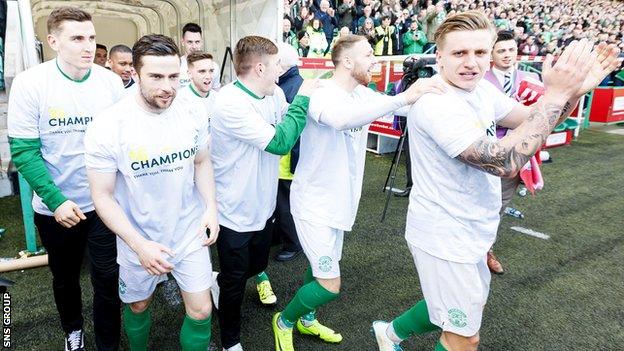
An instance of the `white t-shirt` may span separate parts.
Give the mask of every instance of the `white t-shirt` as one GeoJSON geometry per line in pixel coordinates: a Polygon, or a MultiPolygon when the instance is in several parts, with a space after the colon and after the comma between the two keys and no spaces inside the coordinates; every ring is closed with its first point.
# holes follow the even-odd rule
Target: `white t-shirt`
{"type": "Polygon", "coordinates": [[[274,125],[280,122],[288,107],[283,91],[276,86],[274,95],[259,99],[233,83],[223,87],[219,92],[212,108],[211,129],[211,152],[216,184],[220,224],[238,232],[258,231],[264,228],[267,220],[275,210],[278,180],[279,156],[263,151],[275,135],[274,125]]]}
{"type": "Polygon", "coordinates": [[[185,55],[180,57],[180,67],[179,82],[180,84],[178,90],[181,90],[189,84],[190,84],[191,80],[188,71],[187,56],[185,55]]]}
{"type": "Polygon", "coordinates": [[[207,112],[208,127],[210,131],[210,111],[211,109],[217,94],[217,92],[213,90],[209,90],[209,95],[205,97],[200,96],[198,92],[193,88],[193,84],[190,84],[185,87],[178,90],[177,98],[185,100],[203,104],[207,112]]]}
{"type": "MultiPolygon", "coordinates": [[[[83,212],[93,211],[94,207],[91,198],[84,165],[84,149],[83,140],[87,126],[99,112],[121,99],[124,93],[124,87],[120,77],[104,68],[94,64],[86,80],[79,82],[74,81],[64,75],[58,67],[55,58],[31,68],[17,75],[12,86],[8,107],[8,132],[10,137],[28,139],[41,138],[41,152],[47,169],[56,185],[66,198],[76,203],[83,212]]],[[[34,193],[32,203],[34,211],[44,215],[53,215],[38,195],[34,193]]]]}
{"type": "MultiPolygon", "coordinates": [[[[208,149],[208,130],[204,107],[200,104],[193,104],[176,98],[170,107],[160,114],[149,113],[139,106],[135,96],[129,96],[98,115],[98,121],[89,127],[85,140],[86,154],[86,167],[104,173],[116,173],[115,198],[133,226],[144,237],[172,248],[176,255],[170,262],[174,264],[195,250],[201,248],[202,238],[198,233],[202,214],[205,209],[205,204],[194,183],[194,161],[196,152],[208,149]]],[[[140,264],[138,256],[118,237],[118,264],[140,264]]]]}
{"type": "Polygon", "coordinates": [[[508,115],[517,103],[503,94],[488,81],[482,80],[471,93],[447,85],[448,91],[443,95],[425,94],[413,105],[408,115],[408,125],[413,185],[410,195],[405,236],[408,242],[433,256],[450,261],[465,263],[475,263],[483,258],[495,240],[501,203],[501,187],[499,178],[467,165],[455,158],[478,139],[485,136],[496,142],[496,123],[508,115]]]}
{"type": "Polygon", "coordinates": [[[345,231],[350,231],[355,220],[361,194],[366,151],[367,135],[369,125],[342,131],[318,122],[324,111],[339,105],[356,105],[384,96],[360,85],[351,93],[344,90],[331,81],[322,81],[322,86],[313,93],[310,99],[307,123],[300,140],[300,154],[295,177],[291,186],[291,212],[295,217],[345,231]]]}

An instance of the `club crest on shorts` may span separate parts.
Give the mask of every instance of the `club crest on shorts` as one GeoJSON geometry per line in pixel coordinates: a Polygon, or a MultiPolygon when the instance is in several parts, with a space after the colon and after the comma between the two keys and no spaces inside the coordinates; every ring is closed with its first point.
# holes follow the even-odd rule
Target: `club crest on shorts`
{"type": "Polygon", "coordinates": [[[127,287],[125,282],[120,278],[119,279],[119,293],[122,295],[126,293],[127,291],[127,287]]]}
{"type": "Polygon", "coordinates": [[[467,324],[467,317],[465,313],[461,310],[459,309],[453,308],[448,311],[448,318],[452,325],[458,328],[462,328],[466,326],[467,324]]]}
{"type": "Polygon", "coordinates": [[[332,261],[331,257],[327,256],[322,256],[321,258],[320,256],[318,263],[319,269],[323,272],[328,272],[331,270],[332,266],[332,261]]]}

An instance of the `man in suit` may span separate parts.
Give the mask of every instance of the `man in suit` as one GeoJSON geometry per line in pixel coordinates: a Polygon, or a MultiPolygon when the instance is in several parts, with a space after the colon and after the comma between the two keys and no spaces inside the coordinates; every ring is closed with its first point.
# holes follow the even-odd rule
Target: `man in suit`
{"type": "MultiPolygon", "coordinates": [[[[531,79],[540,81],[538,74],[518,70],[517,65],[518,45],[515,39],[512,31],[503,30],[498,32],[496,41],[493,48],[492,55],[493,66],[490,71],[485,73],[484,78],[490,82],[508,96],[514,97],[522,80],[531,79]]],[[[501,215],[511,200],[520,182],[520,175],[513,178],[501,178],[502,198],[501,215]]],[[[495,256],[492,249],[488,252],[487,263],[491,273],[500,274],[504,272],[502,265],[495,256]]],[[[497,137],[501,138],[506,135],[508,129],[497,126],[497,137]]]]}

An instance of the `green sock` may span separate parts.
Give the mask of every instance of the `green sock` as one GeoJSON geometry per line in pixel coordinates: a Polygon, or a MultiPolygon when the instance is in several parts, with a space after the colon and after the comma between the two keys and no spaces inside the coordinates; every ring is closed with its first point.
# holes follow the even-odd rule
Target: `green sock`
{"type": "Polygon", "coordinates": [[[208,350],[211,336],[211,316],[202,320],[197,320],[185,315],[184,321],[180,333],[180,343],[183,351],[203,351],[208,350]]]}
{"type": "Polygon", "coordinates": [[[440,340],[439,339],[435,347],[434,351],[448,351],[442,344],[440,340]]]}
{"type": "Polygon", "coordinates": [[[315,280],[313,274],[311,266],[308,266],[305,273],[304,274],[304,284],[307,284],[315,280]]]}
{"type": "Polygon", "coordinates": [[[301,287],[282,313],[281,317],[287,325],[292,325],[302,316],[314,310],[318,307],[327,303],[337,298],[339,294],[331,292],[322,287],[318,281],[314,280],[313,281],[301,287]]]}
{"type": "Polygon", "coordinates": [[[425,300],[421,300],[411,308],[395,319],[392,323],[397,336],[404,340],[408,338],[413,334],[421,334],[440,329],[439,327],[431,323],[429,317],[425,300]]]}
{"type": "Polygon", "coordinates": [[[256,285],[257,285],[264,281],[268,281],[269,280],[268,276],[264,270],[263,272],[262,272],[256,276],[256,285]]]}
{"type": "Polygon", "coordinates": [[[144,311],[140,313],[134,313],[130,308],[128,304],[126,304],[123,312],[124,328],[127,335],[130,348],[133,351],[146,351],[147,349],[148,339],[152,322],[151,319],[151,310],[149,307],[144,311]]]}
{"type": "MultiPolygon", "coordinates": [[[[315,280],[312,270],[311,266],[309,265],[306,270],[304,274],[304,285],[309,283],[315,280]]],[[[316,310],[313,310],[301,317],[302,322],[308,321],[306,322],[311,322],[315,320],[316,318],[316,310]]]]}

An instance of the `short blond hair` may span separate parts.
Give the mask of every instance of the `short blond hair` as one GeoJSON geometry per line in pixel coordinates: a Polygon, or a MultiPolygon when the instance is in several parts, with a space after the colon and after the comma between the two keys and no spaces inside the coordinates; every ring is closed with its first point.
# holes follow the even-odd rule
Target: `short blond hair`
{"type": "Polygon", "coordinates": [[[259,36],[247,36],[242,38],[238,41],[234,50],[233,60],[235,72],[239,76],[247,74],[253,67],[254,63],[265,56],[278,54],[278,46],[269,39],[259,36]]]}
{"type": "Polygon", "coordinates": [[[352,48],[356,44],[361,41],[367,41],[366,37],[359,35],[348,34],[350,35],[341,36],[334,44],[332,48],[332,53],[331,58],[334,65],[337,66],[345,54],[345,52],[352,48]]]}
{"type": "Polygon", "coordinates": [[[476,10],[471,10],[450,16],[438,27],[434,35],[434,41],[438,47],[442,47],[444,40],[449,33],[459,31],[466,31],[487,30],[491,32],[492,36],[492,40],[494,40],[496,33],[495,29],[493,25],[483,12],[476,10]]]}

